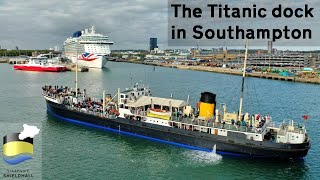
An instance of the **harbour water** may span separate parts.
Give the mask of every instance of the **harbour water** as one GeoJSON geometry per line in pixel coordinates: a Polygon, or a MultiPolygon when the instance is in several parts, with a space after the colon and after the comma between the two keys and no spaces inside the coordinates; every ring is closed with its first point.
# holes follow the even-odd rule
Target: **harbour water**
{"type": "MultiPolygon", "coordinates": [[[[320,128],[320,85],[268,80],[266,79],[247,78],[244,105],[244,111],[271,115],[274,121],[279,122],[287,118],[303,123],[301,116],[306,113],[311,116],[306,124],[311,140],[312,146],[305,160],[284,162],[221,156],[212,153],[190,150],[137,138],[88,128],[60,122],[46,112],[45,102],[41,95],[41,87],[46,84],[74,86],[74,72],[58,73],[49,73],[18,71],[14,71],[11,65],[4,64],[0,65],[0,101],[0,123],[10,122],[41,123],[42,138],[42,179],[181,179],[316,179],[320,178],[320,159],[318,155],[320,144],[317,138],[320,128]]],[[[228,103],[228,109],[237,111],[239,103],[241,77],[230,75],[157,67],[125,63],[108,62],[106,69],[92,69],[87,73],[79,73],[79,86],[86,89],[88,94],[101,98],[103,89],[111,94],[115,94],[118,87],[123,89],[129,87],[131,83],[142,81],[150,85],[153,96],[170,97],[171,92],[174,98],[187,99],[188,94],[193,105],[198,101],[202,91],[209,91],[217,94],[217,103],[228,103]]]]}

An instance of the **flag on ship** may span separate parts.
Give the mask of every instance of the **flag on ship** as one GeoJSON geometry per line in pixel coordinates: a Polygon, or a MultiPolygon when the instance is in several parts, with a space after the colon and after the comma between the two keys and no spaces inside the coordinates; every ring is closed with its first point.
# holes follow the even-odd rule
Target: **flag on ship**
{"type": "Polygon", "coordinates": [[[306,114],[302,115],[302,117],[304,120],[308,120],[310,116],[308,115],[304,115],[306,114]]]}

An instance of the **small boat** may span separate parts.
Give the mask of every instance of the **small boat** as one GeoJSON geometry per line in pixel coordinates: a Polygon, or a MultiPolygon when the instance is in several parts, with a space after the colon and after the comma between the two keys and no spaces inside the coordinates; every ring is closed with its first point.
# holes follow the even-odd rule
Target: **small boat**
{"type": "Polygon", "coordinates": [[[169,111],[158,109],[150,108],[148,113],[147,114],[148,117],[160,118],[161,119],[170,120],[171,114],[171,112],[169,111]]]}
{"type": "Polygon", "coordinates": [[[150,113],[155,114],[162,115],[166,115],[171,116],[171,112],[167,111],[168,110],[155,109],[151,108],[150,111],[150,113]]]}
{"type": "Polygon", "coordinates": [[[68,69],[64,66],[58,65],[51,63],[48,62],[48,58],[46,57],[31,57],[26,64],[15,64],[14,67],[15,70],[35,71],[53,72],[63,72],[67,70],[68,69]]]}

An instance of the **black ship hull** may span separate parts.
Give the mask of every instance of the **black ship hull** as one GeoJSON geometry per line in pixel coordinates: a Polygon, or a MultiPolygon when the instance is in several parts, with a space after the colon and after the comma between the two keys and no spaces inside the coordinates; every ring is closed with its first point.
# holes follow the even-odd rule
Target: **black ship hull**
{"type": "Polygon", "coordinates": [[[123,118],[107,119],[92,115],[71,110],[67,108],[63,105],[57,104],[47,100],[47,111],[57,118],[61,120],[92,127],[112,131],[144,138],[192,149],[206,151],[212,151],[212,148],[216,145],[217,154],[221,154],[251,157],[274,158],[293,159],[305,157],[310,147],[309,141],[302,144],[286,144],[274,143],[265,141],[261,142],[249,140],[243,135],[240,133],[228,132],[228,136],[222,136],[201,132],[169,127],[133,120],[123,118]]]}

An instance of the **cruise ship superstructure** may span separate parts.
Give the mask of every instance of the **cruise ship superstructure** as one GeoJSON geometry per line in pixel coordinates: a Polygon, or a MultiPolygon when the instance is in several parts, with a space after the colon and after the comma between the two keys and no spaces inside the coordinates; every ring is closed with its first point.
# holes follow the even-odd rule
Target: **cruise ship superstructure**
{"type": "Polygon", "coordinates": [[[110,45],[113,45],[113,42],[109,41],[109,37],[102,34],[96,33],[94,25],[90,29],[86,29],[83,31],[78,31],[74,33],[72,37],[68,38],[64,43],[64,53],[66,57],[72,60],[75,64],[78,56],[78,64],[81,66],[85,66],[91,68],[103,68],[105,65],[111,52],[110,45]]]}

